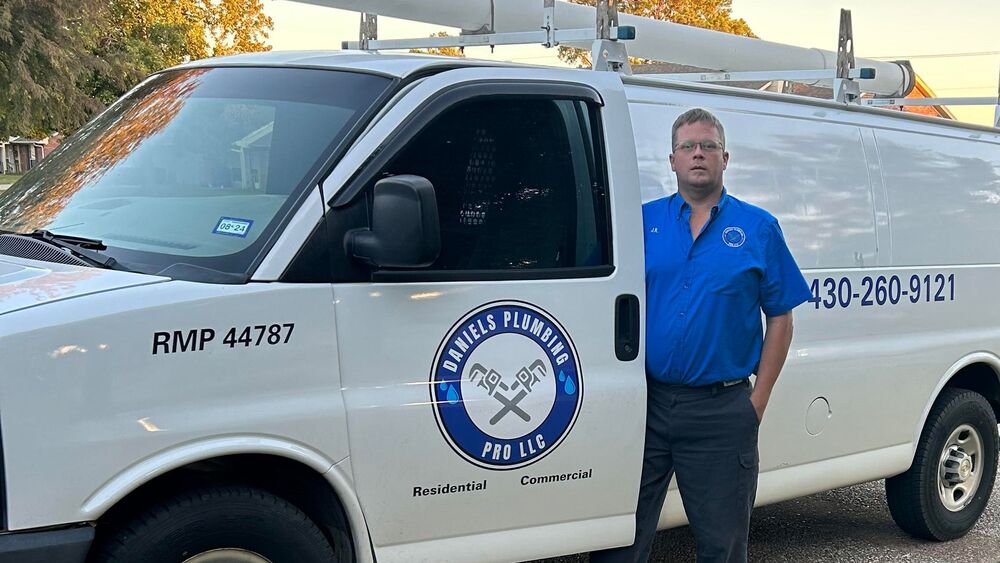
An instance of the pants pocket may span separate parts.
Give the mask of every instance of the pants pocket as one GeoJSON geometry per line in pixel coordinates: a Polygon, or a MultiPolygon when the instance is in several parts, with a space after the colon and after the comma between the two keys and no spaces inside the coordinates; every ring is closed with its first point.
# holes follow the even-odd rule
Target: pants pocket
{"type": "Polygon", "coordinates": [[[738,451],[738,493],[742,505],[749,512],[752,508],[755,501],[759,469],[759,456],[757,445],[754,444],[738,451]]]}

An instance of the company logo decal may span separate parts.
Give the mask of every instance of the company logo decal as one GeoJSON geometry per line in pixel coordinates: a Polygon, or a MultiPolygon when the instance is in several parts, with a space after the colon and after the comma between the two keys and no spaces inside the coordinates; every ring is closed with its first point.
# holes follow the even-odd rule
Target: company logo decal
{"type": "Polygon", "coordinates": [[[431,396],[436,420],[443,435],[454,450],[471,463],[490,469],[516,469],[537,461],[556,448],[571,430],[582,404],[583,385],[578,356],[566,330],[541,309],[524,302],[499,302],[486,305],[469,313],[456,324],[439,346],[431,373],[431,396]]]}
{"type": "Polygon", "coordinates": [[[746,240],[746,236],[744,231],[739,227],[731,226],[724,229],[723,234],[723,240],[726,245],[735,248],[742,246],[746,240]]]}

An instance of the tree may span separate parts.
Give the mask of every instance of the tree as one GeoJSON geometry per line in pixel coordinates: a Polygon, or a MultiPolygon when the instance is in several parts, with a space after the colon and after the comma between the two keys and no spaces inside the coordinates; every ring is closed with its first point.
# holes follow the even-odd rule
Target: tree
{"type": "Polygon", "coordinates": [[[17,135],[43,137],[57,130],[68,131],[80,126],[101,105],[78,87],[96,69],[106,68],[105,64],[92,54],[103,7],[102,0],[7,0],[0,3],[0,138],[17,135]]]}
{"type": "Polygon", "coordinates": [[[244,52],[265,51],[271,49],[265,42],[273,25],[271,18],[264,14],[261,0],[107,0],[109,25],[98,40],[96,53],[110,64],[109,71],[96,73],[89,84],[91,94],[105,104],[110,103],[143,77],[153,72],[190,60],[244,52]]]}
{"type": "MultiPolygon", "coordinates": [[[[619,12],[691,26],[725,32],[741,36],[756,37],[745,20],[732,18],[732,0],[619,0],[618,5],[619,12]]],[[[583,66],[590,66],[589,52],[571,47],[560,46],[559,51],[559,58],[567,63],[583,66]]],[[[596,4],[595,0],[569,0],[575,3],[593,6],[596,4]]],[[[632,58],[633,64],[647,61],[632,58]]]]}
{"type": "Polygon", "coordinates": [[[0,0],[0,139],[12,135],[45,136],[54,131],[72,132],[105,106],[123,94],[146,75],[189,60],[241,52],[269,50],[266,40],[274,22],[263,13],[262,0],[0,0]]]}
{"type": "MultiPolygon", "coordinates": [[[[416,49],[409,49],[409,53],[457,57],[464,57],[464,51],[458,47],[444,47],[440,48],[416,49]]],[[[441,31],[433,34],[429,37],[447,37],[450,35],[445,31],[441,31]]]]}

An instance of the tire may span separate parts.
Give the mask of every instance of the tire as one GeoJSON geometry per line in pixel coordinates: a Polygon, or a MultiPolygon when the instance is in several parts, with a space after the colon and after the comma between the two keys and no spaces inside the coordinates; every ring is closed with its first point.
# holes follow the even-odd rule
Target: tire
{"type": "Polygon", "coordinates": [[[260,488],[238,485],[207,487],[181,493],[157,504],[110,530],[98,546],[93,560],[103,563],[221,563],[231,561],[263,563],[326,563],[339,561],[324,534],[308,516],[289,502],[260,488]]]}
{"type": "Polygon", "coordinates": [[[890,512],[897,525],[910,535],[927,540],[944,541],[962,537],[976,524],[990,499],[996,475],[998,454],[998,429],[995,414],[988,402],[979,393],[961,389],[945,388],[931,410],[921,435],[912,467],[903,474],[886,479],[886,494],[890,512]]]}

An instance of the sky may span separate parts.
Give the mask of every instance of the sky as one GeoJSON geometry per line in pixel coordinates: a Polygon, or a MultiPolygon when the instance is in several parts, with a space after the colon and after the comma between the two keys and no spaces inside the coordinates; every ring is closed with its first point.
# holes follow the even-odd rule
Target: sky
{"type": "MultiPolygon", "coordinates": [[[[836,51],[840,8],[851,9],[856,57],[864,58],[908,58],[918,73],[939,97],[997,97],[1000,78],[1000,0],[965,0],[951,3],[929,0],[732,0],[733,16],[745,19],[756,35],[769,41],[836,51]]],[[[289,0],[265,0],[263,9],[275,22],[269,41],[274,50],[339,49],[342,40],[357,40],[359,17],[357,13],[303,4],[289,0]]],[[[487,47],[466,49],[466,56],[540,64],[560,64],[553,49],[536,46],[498,46],[492,54],[487,47]]],[[[438,31],[457,33],[456,29],[379,17],[379,39],[424,37],[438,31]]],[[[993,123],[995,106],[950,106],[959,120],[989,125],[993,123]]]]}

